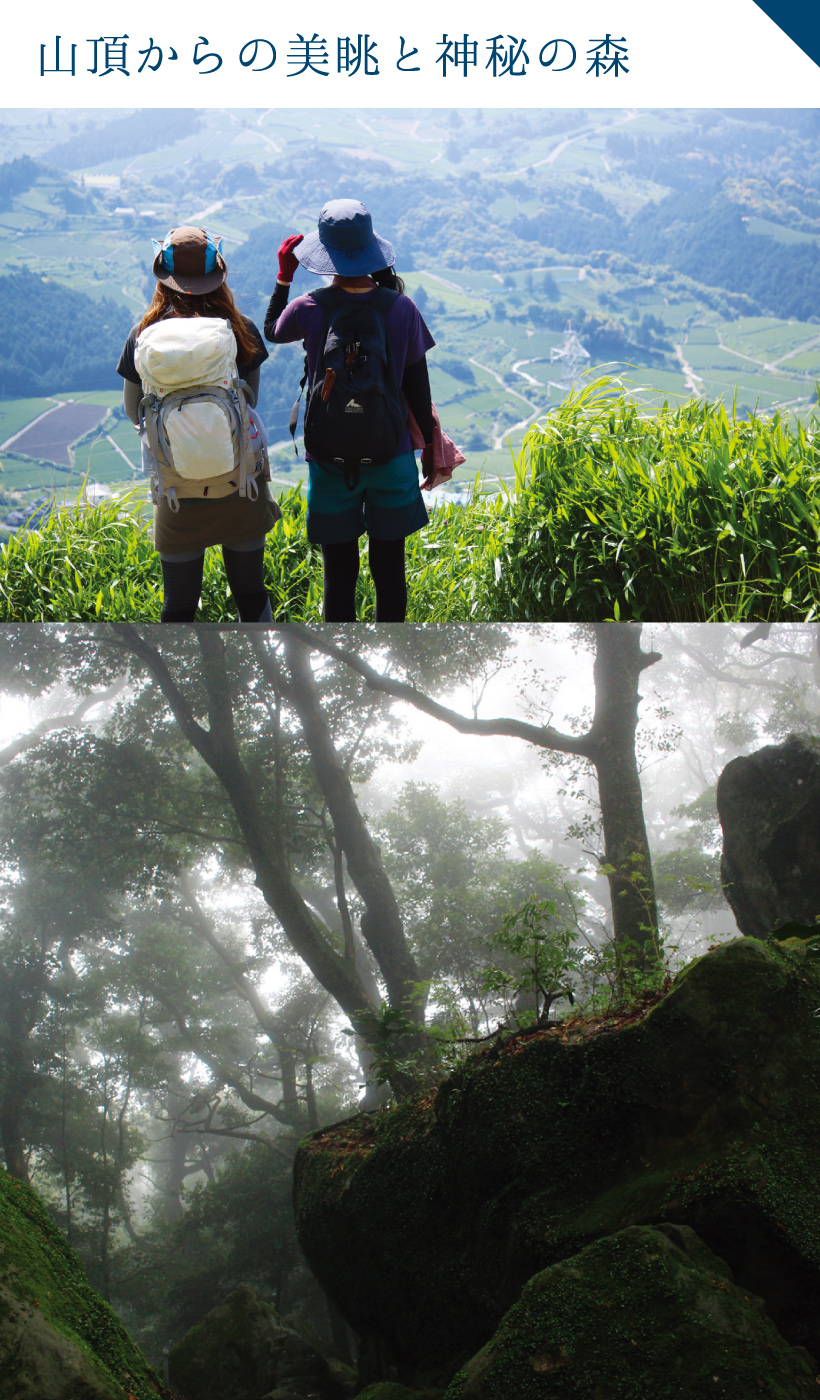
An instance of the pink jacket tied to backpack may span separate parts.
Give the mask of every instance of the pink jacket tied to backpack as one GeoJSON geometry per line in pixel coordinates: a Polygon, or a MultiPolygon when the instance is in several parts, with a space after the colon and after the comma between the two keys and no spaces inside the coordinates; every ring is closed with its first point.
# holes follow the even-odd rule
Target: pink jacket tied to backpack
{"type": "MultiPolygon", "coordinates": [[[[464,463],[465,457],[449,436],[442,430],[436,408],[432,404],[432,410],[434,427],[432,443],[433,457],[433,468],[431,478],[423,483],[424,489],[430,490],[451,479],[454,468],[464,463]]],[[[413,449],[422,449],[425,445],[423,435],[408,405],[408,425],[413,449]]]]}

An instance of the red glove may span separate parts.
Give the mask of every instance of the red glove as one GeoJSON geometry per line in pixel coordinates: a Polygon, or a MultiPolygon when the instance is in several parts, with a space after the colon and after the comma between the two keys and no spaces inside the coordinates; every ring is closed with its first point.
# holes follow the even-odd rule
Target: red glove
{"type": "Polygon", "coordinates": [[[421,453],[421,465],[424,476],[424,484],[427,489],[431,489],[428,483],[432,481],[434,471],[433,452],[433,448],[431,444],[425,444],[421,453]]]}
{"type": "Polygon", "coordinates": [[[292,281],[299,264],[292,250],[297,245],[302,241],[304,235],[296,234],[288,237],[283,241],[278,251],[279,271],[278,281],[289,285],[292,281]]]}

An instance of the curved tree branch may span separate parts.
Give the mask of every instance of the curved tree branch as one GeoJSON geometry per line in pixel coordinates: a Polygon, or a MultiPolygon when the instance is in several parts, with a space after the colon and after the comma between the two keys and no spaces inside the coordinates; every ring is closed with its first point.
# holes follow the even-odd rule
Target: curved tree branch
{"type": "Polygon", "coordinates": [[[313,629],[298,623],[287,624],[287,633],[296,634],[311,648],[342,662],[361,677],[370,689],[384,693],[409,703],[422,712],[449,725],[461,733],[488,736],[521,738],[538,746],[589,758],[591,752],[588,735],[575,736],[563,733],[550,726],[538,726],[512,718],[482,720],[465,716],[441,704],[409,683],[396,680],[378,672],[355,652],[343,648],[325,638],[313,629]]]}
{"type": "Polygon", "coordinates": [[[85,723],[88,712],[107,700],[112,699],[124,689],[126,683],[125,678],[122,678],[103,691],[90,694],[79,701],[74,710],[66,714],[43,719],[30,730],[27,734],[20,736],[0,751],[0,768],[5,767],[19,755],[35,745],[47,733],[57,729],[75,727],[85,723]]]}
{"type": "Polygon", "coordinates": [[[205,642],[210,676],[206,681],[211,699],[210,717],[214,728],[208,732],[197,722],[161,654],[131,624],[119,624],[121,637],[158,683],[185,736],[221,782],[231,804],[263,897],[277,918],[295,952],[305,962],[322,986],[333,996],[356,1029],[367,1035],[374,1008],[354,970],[334,947],[329,934],[308,907],[293,881],[284,831],[271,823],[260,803],[255,784],[240,755],[235,734],[224,650],[205,642]]]}

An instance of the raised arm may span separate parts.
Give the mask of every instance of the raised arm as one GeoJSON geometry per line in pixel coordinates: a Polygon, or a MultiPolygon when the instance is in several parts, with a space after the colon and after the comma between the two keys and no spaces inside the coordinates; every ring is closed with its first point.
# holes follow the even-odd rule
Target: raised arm
{"type": "Polygon", "coordinates": [[[276,333],[276,325],[288,302],[290,284],[284,284],[277,280],[276,286],[269,303],[264,322],[264,335],[266,340],[275,342],[277,338],[276,333]]]}
{"type": "MultiPolygon", "coordinates": [[[[276,324],[288,302],[289,290],[298,265],[298,261],[293,251],[294,247],[302,240],[302,235],[297,234],[288,236],[282,243],[278,251],[279,273],[275,289],[269,304],[264,323],[264,335],[267,340],[276,342],[278,338],[276,334],[276,324]]],[[[291,337],[282,337],[283,340],[291,337]]]]}

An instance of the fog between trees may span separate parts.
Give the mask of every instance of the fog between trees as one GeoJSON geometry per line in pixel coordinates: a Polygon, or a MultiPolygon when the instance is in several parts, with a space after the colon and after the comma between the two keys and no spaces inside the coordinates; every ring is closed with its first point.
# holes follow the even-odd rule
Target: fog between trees
{"type": "Polygon", "coordinates": [[[8,712],[0,757],[3,892],[0,975],[0,1134],[6,1167],[45,1193],[102,1290],[151,1329],[140,1301],[141,1269],[179,1267],[185,1230],[199,1232],[199,1267],[174,1280],[179,1325],[231,1278],[254,1281],[281,1303],[299,1270],[287,1205],[288,1161],[305,1130],[428,1082],[501,1020],[540,1010],[527,957],[493,940],[513,910],[538,906],[543,948],[573,950],[558,972],[552,1015],[567,1013],[566,989],[584,1006],[606,994],[614,945],[646,970],[737,930],[718,886],[714,783],[728,759],[794,732],[820,729],[818,626],[600,626],[589,627],[275,628],[5,627],[0,634],[0,683],[8,712]],[[226,1223],[259,1207],[270,1236],[256,1255],[226,1223]],[[207,1180],[214,1185],[185,1209],[181,1188],[207,1180]],[[221,1243],[213,1257],[200,1244],[210,1221],[221,1243]],[[492,967],[513,991],[505,998],[486,977],[492,967]],[[244,1150],[220,1174],[228,1147],[244,1150]]]}

